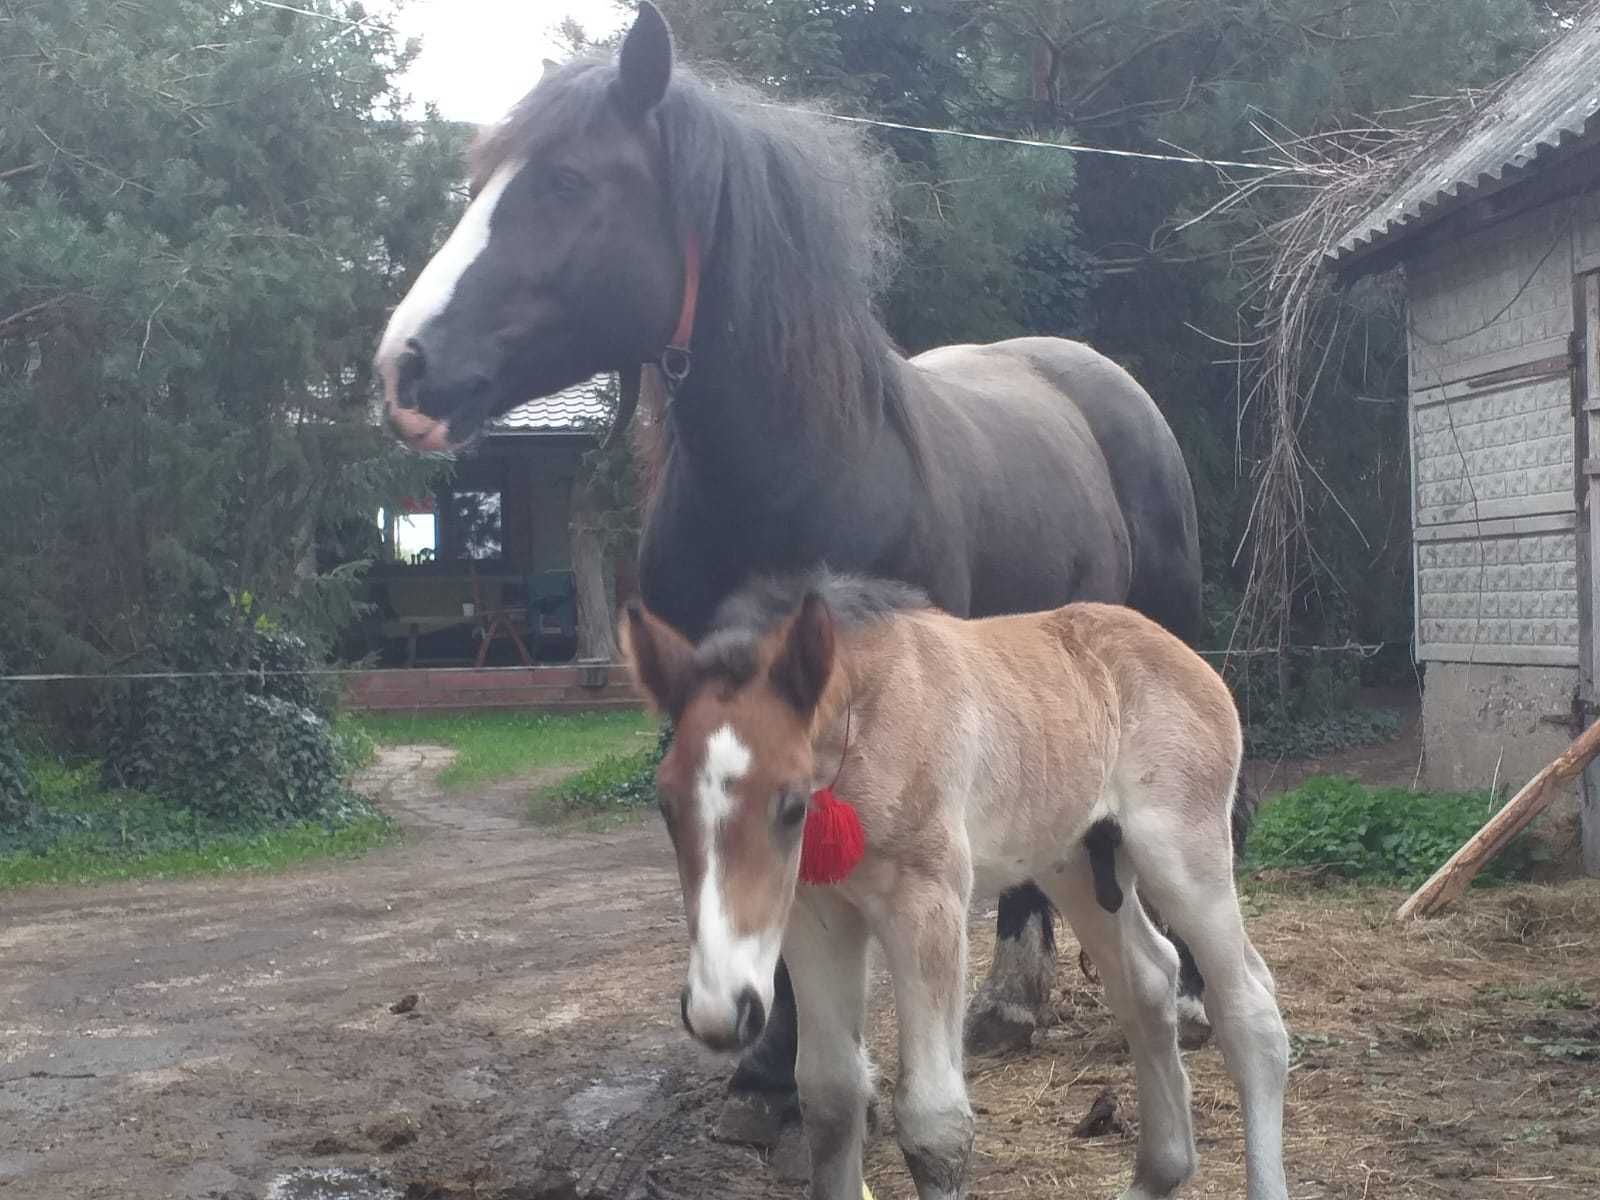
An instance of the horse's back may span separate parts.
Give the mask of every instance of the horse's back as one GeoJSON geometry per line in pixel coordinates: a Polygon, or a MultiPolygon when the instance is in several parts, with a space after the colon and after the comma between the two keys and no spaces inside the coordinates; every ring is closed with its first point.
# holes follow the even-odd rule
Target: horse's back
{"type": "MultiPolygon", "coordinates": [[[[1031,337],[991,343],[942,346],[910,359],[935,398],[996,443],[997,457],[1009,467],[1013,456],[1041,453],[1041,431],[1063,425],[1068,446],[1078,437],[1092,442],[1094,453],[1074,452],[1064,497],[1081,506],[1083,490],[1091,492],[1091,509],[1101,493],[1114,502],[1126,531],[1127,583],[1123,596],[1080,592],[1048,598],[1040,604],[1091,598],[1128,603],[1187,641],[1200,632],[1200,571],[1197,518],[1192,483],[1175,436],[1151,397],[1126,370],[1084,343],[1059,338],[1031,337]]],[[[1006,487],[1019,487],[1021,472],[1004,470],[1006,487]]],[[[1060,510],[1061,520],[1078,520],[1084,513],[1060,510]]]]}

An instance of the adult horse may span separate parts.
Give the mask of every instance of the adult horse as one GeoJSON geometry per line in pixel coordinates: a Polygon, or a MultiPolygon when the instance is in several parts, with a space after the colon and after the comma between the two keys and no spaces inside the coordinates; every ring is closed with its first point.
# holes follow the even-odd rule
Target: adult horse
{"type": "MultiPolygon", "coordinates": [[[[872,294],[882,256],[880,168],[851,133],[674,72],[671,33],[646,1],[614,61],[548,66],[543,79],[475,148],[473,201],[392,317],[376,358],[390,424],[411,447],[437,451],[466,445],[488,417],[604,371],[637,375],[640,363],[658,363],[671,397],[653,425],[653,468],[640,557],[640,586],[649,608],[695,640],[706,633],[718,604],[751,574],[819,564],[914,583],[951,614],[975,616],[1046,609],[1077,599],[1127,603],[1189,640],[1199,625],[1200,566],[1193,489],[1178,445],[1152,400],[1125,371],[1084,345],[1049,337],[939,348],[907,361],[877,320],[872,294]]],[[[1042,892],[1028,884],[1001,897],[995,965],[972,1007],[967,1039],[976,1048],[1027,1041],[1040,1017],[1055,971],[1051,910],[1042,892]]],[[[782,965],[766,1036],[735,1073],[736,1091],[792,1090],[794,1003],[782,965]]],[[[1196,996],[1201,982],[1186,955],[1186,994],[1196,996]]]]}

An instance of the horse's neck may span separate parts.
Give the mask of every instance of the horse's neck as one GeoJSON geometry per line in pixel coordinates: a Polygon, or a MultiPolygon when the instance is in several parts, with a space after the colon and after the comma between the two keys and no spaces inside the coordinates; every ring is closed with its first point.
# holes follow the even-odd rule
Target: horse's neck
{"type": "MultiPolygon", "coordinates": [[[[868,467],[876,438],[847,439],[822,424],[815,398],[796,392],[806,385],[784,377],[777,366],[767,369],[747,361],[729,341],[733,335],[725,332],[696,347],[693,369],[666,414],[682,452],[682,465],[695,473],[701,489],[714,491],[718,502],[736,499],[756,512],[789,512],[821,486],[832,484],[840,471],[868,467]]],[[[825,397],[824,401],[860,406],[860,428],[875,433],[885,427],[882,398],[877,396],[825,397]]],[[[887,361],[880,365],[883,372],[896,371],[896,364],[887,361]]]]}

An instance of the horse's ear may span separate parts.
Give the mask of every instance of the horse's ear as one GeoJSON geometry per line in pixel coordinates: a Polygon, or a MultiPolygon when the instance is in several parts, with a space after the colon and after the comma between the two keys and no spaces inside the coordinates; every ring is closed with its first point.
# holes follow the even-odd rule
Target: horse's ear
{"type": "Polygon", "coordinates": [[[818,706],[832,676],[835,654],[835,637],[833,617],[827,604],[817,592],[809,592],[783,634],[783,643],[769,670],[769,677],[773,685],[802,716],[811,716],[818,706]]]}
{"type": "Polygon", "coordinates": [[[676,721],[687,701],[693,680],[693,645],[674,629],[648,612],[635,599],[627,605],[620,630],[623,652],[652,705],[676,721]]]}
{"type": "Polygon", "coordinates": [[[559,70],[560,65],[554,60],[547,57],[542,59],[541,76],[541,82],[559,70]]]}
{"type": "Polygon", "coordinates": [[[672,36],[663,15],[649,0],[641,0],[637,18],[622,42],[619,55],[619,88],[624,105],[634,116],[641,116],[655,107],[665,94],[671,74],[673,58],[672,36]]]}

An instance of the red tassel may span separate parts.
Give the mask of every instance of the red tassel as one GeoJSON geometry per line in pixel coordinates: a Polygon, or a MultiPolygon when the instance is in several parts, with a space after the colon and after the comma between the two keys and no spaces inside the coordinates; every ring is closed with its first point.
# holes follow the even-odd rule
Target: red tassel
{"type": "Polygon", "coordinates": [[[830,786],[814,792],[804,826],[799,878],[804,883],[826,885],[838,883],[848,876],[865,853],[865,837],[857,812],[851,805],[838,799],[830,786]]]}

